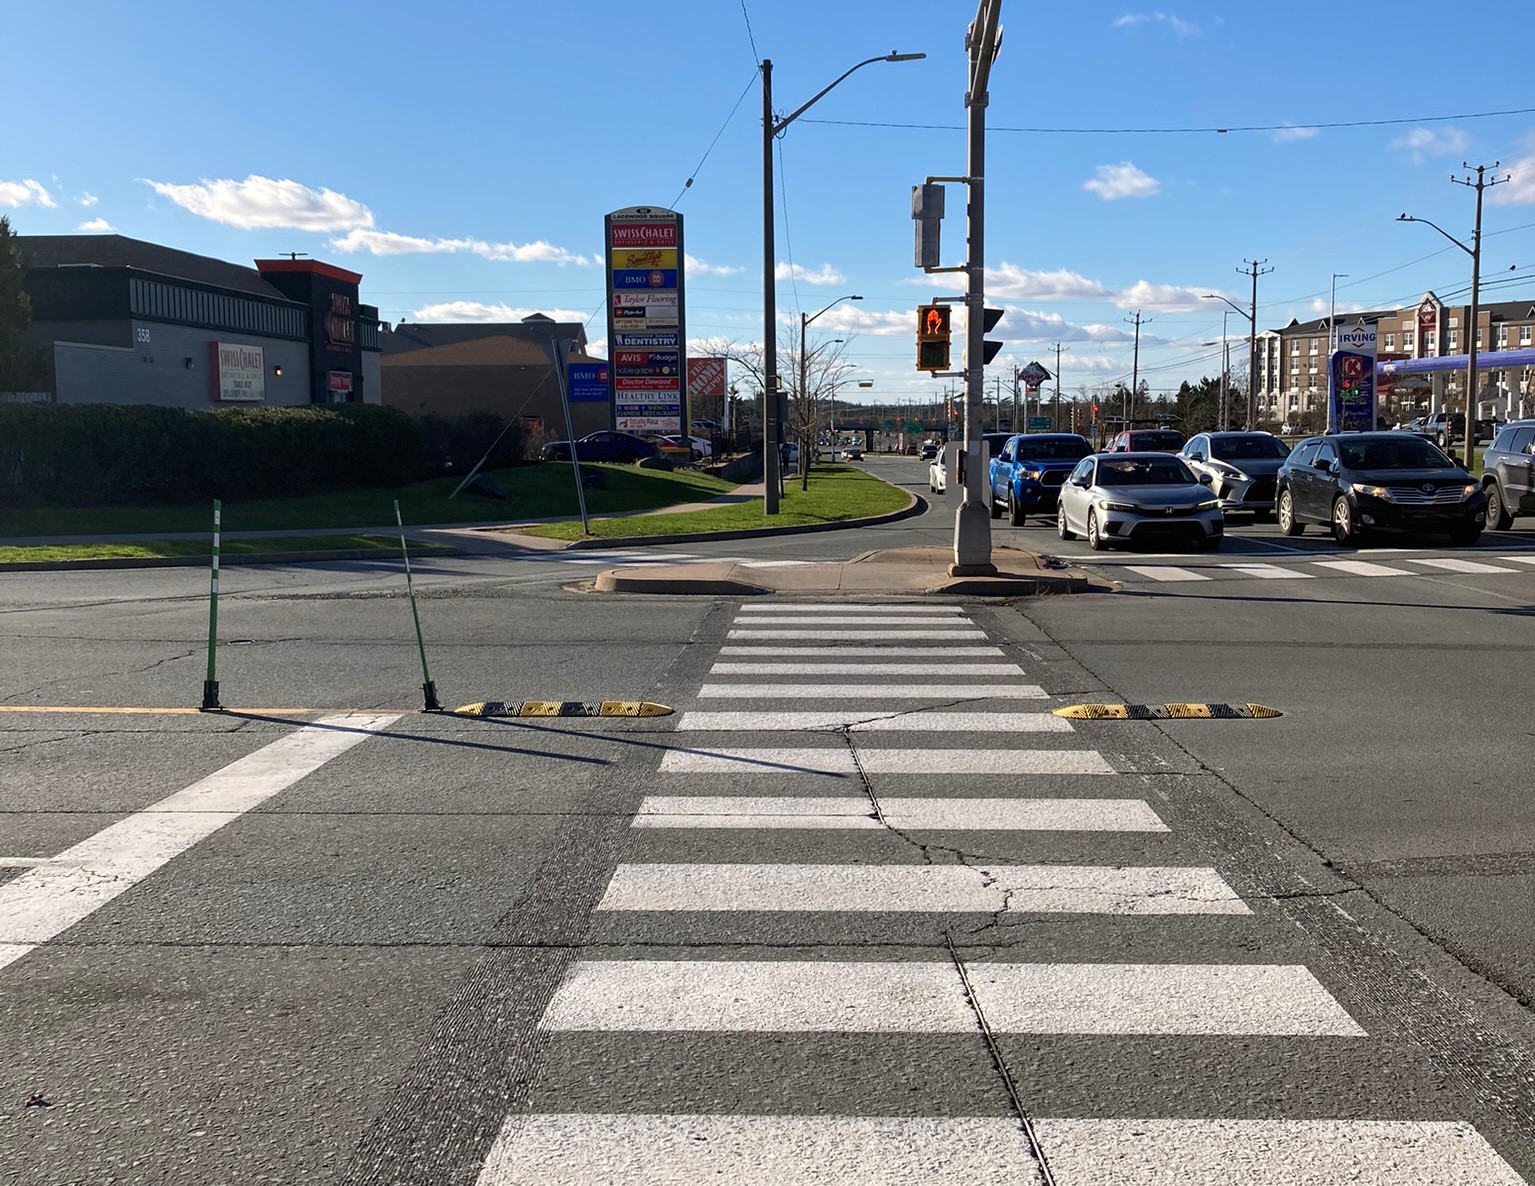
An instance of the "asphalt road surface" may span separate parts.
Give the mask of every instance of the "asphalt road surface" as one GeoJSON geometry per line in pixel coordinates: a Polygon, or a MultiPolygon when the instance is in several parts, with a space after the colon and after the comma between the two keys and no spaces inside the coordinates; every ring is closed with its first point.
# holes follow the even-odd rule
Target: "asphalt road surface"
{"type": "MultiPolygon", "coordinates": [[[[421,677],[400,570],[386,562],[226,569],[218,673],[228,716],[162,711],[197,705],[205,672],[205,575],[186,570],[0,575],[0,1183],[64,1183],[755,1183],[1366,1184],[1535,1182],[1535,812],[1530,807],[1528,679],[1535,586],[1529,531],[1490,534],[1474,549],[1360,549],[1238,526],[1222,553],[1086,555],[1034,522],[994,537],[1093,566],[1122,591],[1003,604],[596,596],[578,588],[604,564],[737,556],[775,565],[950,538],[954,494],[926,515],[882,528],[583,555],[434,559],[417,571],[430,671],[445,701],[649,699],[677,712],[649,720],[474,720],[419,713],[421,677]],[[1082,722],[1051,715],[1065,703],[1260,702],[1284,713],[1275,720],[1082,722]]],[[[868,468],[926,493],[925,464],[874,458],[868,468]]]]}

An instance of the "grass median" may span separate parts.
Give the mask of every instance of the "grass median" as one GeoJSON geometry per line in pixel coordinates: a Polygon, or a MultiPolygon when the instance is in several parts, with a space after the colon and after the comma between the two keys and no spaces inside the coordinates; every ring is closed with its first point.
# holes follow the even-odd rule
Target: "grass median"
{"type": "MultiPolygon", "coordinates": [[[[109,559],[162,559],[209,555],[209,539],[196,540],[162,540],[104,543],[0,546],[0,568],[9,564],[75,562],[109,559]]],[[[229,539],[221,540],[221,557],[263,554],[374,551],[399,555],[399,537],[360,534],[229,539]]],[[[442,545],[412,541],[409,546],[412,554],[426,554],[444,549],[442,545]]]]}
{"type": "MultiPolygon", "coordinates": [[[[513,522],[579,513],[570,463],[548,462],[510,468],[487,474],[508,492],[506,500],[465,493],[450,501],[449,496],[463,477],[446,477],[395,488],[352,488],[308,496],[223,503],[224,531],[375,528],[393,523],[393,501],[398,498],[406,525],[443,524],[491,521],[513,522]]],[[[0,508],[0,537],[122,535],[211,531],[211,502],[170,506],[133,506],[0,508]]],[[[631,465],[583,465],[598,472],[605,488],[585,491],[589,513],[606,514],[707,500],[735,488],[732,483],[695,471],[646,470],[631,465]]]]}
{"type": "Polygon", "coordinates": [[[635,538],[659,535],[725,532],[835,523],[893,513],[909,505],[908,493],[854,467],[835,465],[812,468],[808,490],[801,491],[798,478],[787,483],[778,516],[766,517],[760,499],[708,510],[673,513],[660,512],[621,519],[596,519],[591,522],[591,535],[583,537],[580,521],[544,525],[530,529],[529,533],[551,539],[578,540],[584,538],[635,538]]]}

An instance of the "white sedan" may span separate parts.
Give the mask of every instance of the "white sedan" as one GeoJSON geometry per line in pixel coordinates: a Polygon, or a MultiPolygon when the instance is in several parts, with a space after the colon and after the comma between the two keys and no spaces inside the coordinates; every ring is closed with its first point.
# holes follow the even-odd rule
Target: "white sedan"
{"type": "Polygon", "coordinates": [[[1118,542],[1194,543],[1207,551],[1220,548],[1225,526],[1218,499],[1209,488],[1209,475],[1196,476],[1180,457],[1167,453],[1129,452],[1088,456],[1081,461],[1063,484],[1058,505],[1057,526],[1059,538],[1070,541],[1082,533],[1095,551],[1118,542]]]}
{"type": "Polygon", "coordinates": [[[929,479],[930,493],[946,493],[946,474],[945,461],[946,445],[939,448],[935,457],[929,467],[929,479]]]}

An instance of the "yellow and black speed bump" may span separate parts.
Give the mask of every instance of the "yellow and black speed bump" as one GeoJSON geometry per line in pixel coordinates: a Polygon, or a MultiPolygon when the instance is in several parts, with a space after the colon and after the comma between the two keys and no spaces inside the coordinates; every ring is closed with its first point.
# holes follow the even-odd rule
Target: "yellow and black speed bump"
{"type": "Polygon", "coordinates": [[[582,717],[629,718],[654,717],[673,714],[674,710],[669,706],[647,701],[604,701],[596,702],[527,700],[516,702],[484,701],[463,705],[453,710],[453,715],[481,718],[492,717],[535,718],[577,718],[582,717]]]}
{"type": "Polygon", "coordinates": [[[1276,718],[1282,715],[1280,711],[1259,704],[1188,703],[1157,704],[1078,704],[1055,709],[1053,714],[1064,718],[1080,720],[1125,720],[1208,719],[1214,720],[1267,719],[1276,718]]]}

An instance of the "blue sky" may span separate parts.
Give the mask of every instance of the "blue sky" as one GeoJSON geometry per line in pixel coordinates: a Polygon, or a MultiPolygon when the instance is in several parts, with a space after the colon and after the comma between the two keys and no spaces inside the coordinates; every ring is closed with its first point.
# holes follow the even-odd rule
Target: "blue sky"
{"type": "MultiPolygon", "coordinates": [[[[912,369],[915,304],[960,284],[915,270],[908,190],[925,176],[963,173],[966,0],[672,0],[647,6],[598,0],[498,3],[100,3],[15,5],[0,99],[9,116],[0,150],[0,208],[24,234],[106,229],[240,262],[295,250],[363,272],[363,296],[388,320],[508,319],[533,311],[586,319],[603,307],[602,214],[630,204],[673,205],[687,217],[689,338],[754,342],[762,337],[760,56],[773,59],[775,109],[789,112],[856,61],[892,50],[928,53],[926,61],[870,66],[853,75],[788,130],[778,145],[778,306],[784,324],[853,292],[811,330],[843,339],[871,398],[923,398],[944,385],[912,369]]],[[[1036,358],[1053,367],[1053,342],[1062,341],[1066,390],[1130,375],[1130,314],[1143,310],[1141,373],[1156,390],[1216,371],[1223,305],[1198,296],[1216,290],[1246,305],[1243,259],[1267,259],[1259,294],[1260,329],[1325,313],[1330,274],[1337,271],[1339,309],[1392,306],[1467,286],[1470,260],[1428,228],[1394,221],[1405,210],[1469,240],[1474,197],[1448,180],[1461,164],[1501,160],[1512,182],[1488,193],[1484,277],[1532,277],[1495,292],[1499,300],[1535,296],[1535,113],[1467,119],[1472,114],[1535,107],[1526,68],[1491,41],[1487,23],[1446,19],[1444,7],[1412,0],[1381,16],[1335,4],[1033,4],[1003,0],[1004,45],[992,75],[987,200],[988,303],[1006,308],[997,375],[1036,358]],[[1254,125],[1295,125],[1270,132],[1158,131],[1254,125]],[[1391,126],[1315,127],[1392,119],[1391,126]]],[[[964,193],[949,187],[945,259],[962,262],[964,193]]],[[[1246,338],[1246,319],[1230,315],[1230,335],[1246,338]]]]}

